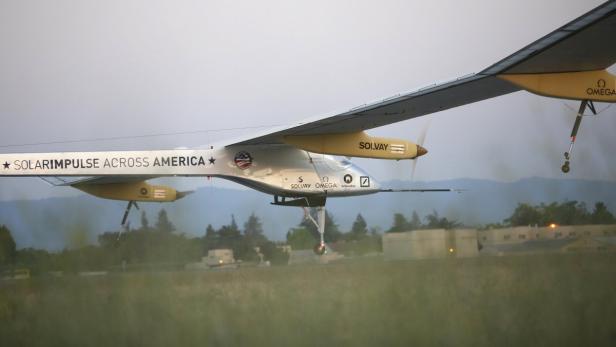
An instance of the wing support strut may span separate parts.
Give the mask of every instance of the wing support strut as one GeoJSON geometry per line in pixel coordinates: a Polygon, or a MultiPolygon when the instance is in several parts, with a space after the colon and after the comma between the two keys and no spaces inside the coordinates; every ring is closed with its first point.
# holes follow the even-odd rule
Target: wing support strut
{"type": "Polygon", "coordinates": [[[564,157],[565,161],[561,168],[563,173],[568,173],[570,170],[570,163],[577,135],[586,108],[590,109],[595,116],[597,113],[593,101],[589,100],[582,100],[579,109],[570,135],[571,139],[570,146],[568,151],[564,153],[564,157]]]}

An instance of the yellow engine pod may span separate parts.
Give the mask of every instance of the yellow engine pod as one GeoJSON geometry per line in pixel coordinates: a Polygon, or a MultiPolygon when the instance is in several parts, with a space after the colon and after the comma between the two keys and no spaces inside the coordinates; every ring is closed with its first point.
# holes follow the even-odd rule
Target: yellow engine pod
{"type": "Polygon", "coordinates": [[[171,202],[177,200],[183,196],[174,189],[166,186],[157,186],[151,185],[142,180],[135,182],[112,183],[104,184],[78,184],[73,187],[92,195],[105,199],[129,201],[152,202],[171,202]]]}
{"type": "Polygon", "coordinates": [[[389,138],[372,137],[362,131],[362,132],[339,134],[308,135],[286,136],[282,139],[285,143],[312,152],[324,154],[339,155],[343,156],[399,160],[402,159],[412,159],[424,154],[428,151],[412,142],[404,140],[389,138]]]}
{"type": "Polygon", "coordinates": [[[506,74],[498,75],[498,77],[514,84],[530,92],[544,96],[577,100],[588,100],[600,102],[616,102],[616,77],[605,70],[598,70],[594,71],[577,72],[561,73],[519,74],[506,74]]]}

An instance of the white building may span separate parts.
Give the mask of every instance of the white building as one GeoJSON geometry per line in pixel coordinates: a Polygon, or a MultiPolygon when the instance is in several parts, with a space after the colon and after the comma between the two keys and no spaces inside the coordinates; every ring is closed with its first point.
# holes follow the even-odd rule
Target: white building
{"type": "Polygon", "coordinates": [[[215,249],[208,251],[208,256],[204,259],[206,264],[210,267],[214,267],[227,265],[234,264],[235,262],[233,250],[229,249],[215,249]]]}
{"type": "Polygon", "coordinates": [[[397,233],[387,233],[383,235],[383,251],[385,259],[389,260],[400,259],[428,259],[450,257],[473,257],[478,255],[477,231],[474,229],[456,229],[452,230],[438,229],[432,229],[428,230],[419,230],[397,233]]]}

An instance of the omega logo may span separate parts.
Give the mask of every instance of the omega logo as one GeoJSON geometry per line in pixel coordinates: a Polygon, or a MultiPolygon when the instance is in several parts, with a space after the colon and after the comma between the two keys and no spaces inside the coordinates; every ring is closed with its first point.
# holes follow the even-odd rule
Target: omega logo
{"type": "Polygon", "coordinates": [[[600,88],[605,88],[606,84],[606,81],[603,79],[599,79],[597,83],[597,86],[600,88]]]}
{"type": "Polygon", "coordinates": [[[586,91],[587,94],[593,96],[597,95],[600,96],[616,96],[616,90],[613,88],[606,88],[607,83],[605,79],[598,79],[596,85],[598,86],[595,88],[587,88],[586,91]]]}

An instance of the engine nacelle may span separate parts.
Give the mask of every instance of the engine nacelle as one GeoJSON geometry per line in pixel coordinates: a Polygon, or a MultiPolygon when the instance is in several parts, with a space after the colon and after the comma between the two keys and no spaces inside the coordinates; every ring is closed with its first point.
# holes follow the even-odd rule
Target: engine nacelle
{"type": "Polygon", "coordinates": [[[372,137],[362,131],[360,132],[336,134],[306,135],[294,135],[284,136],[283,141],[288,144],[311,152],[324,154],[339,155],[351,157],[356,157],[399,160],[404,159],[414,159],[427,153],[427,150],[421,146],[409,141],[391,138],[372,137]]]}
{"type": "Polygon", "coordinates": [[[191,192],[180,192],[170,187],[165,186],[151,185],[143,181],[136,181],[134,182],[108,183],[104,184],[88,184],[86,183],[73,185],[73,187],[92,195],[102,198],[107,199],[128,201],[151,202],[170,202],[175,201],[189,194],[191,192]]]}

